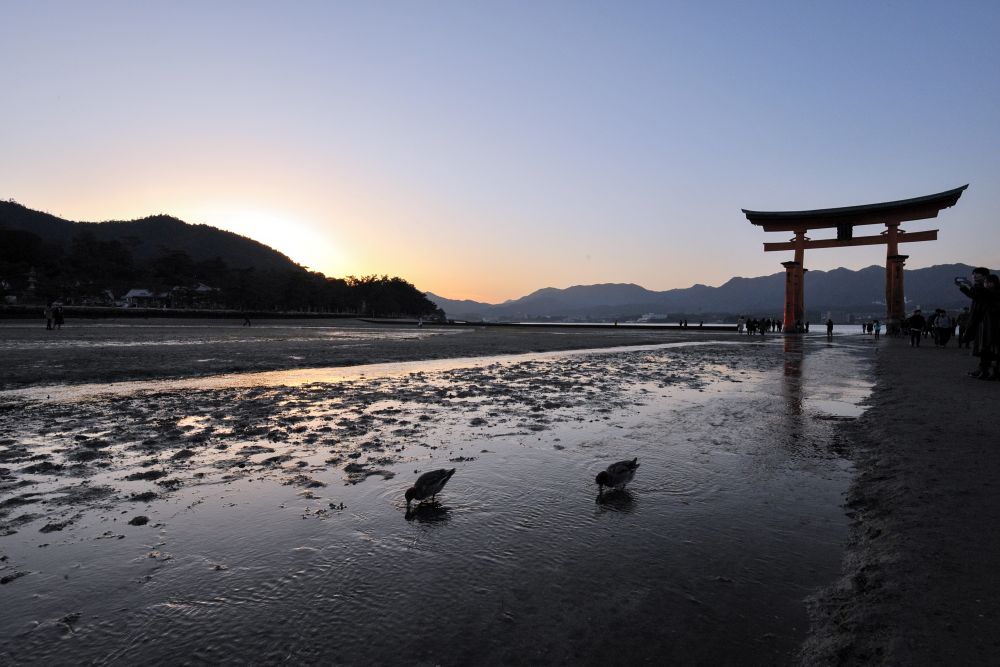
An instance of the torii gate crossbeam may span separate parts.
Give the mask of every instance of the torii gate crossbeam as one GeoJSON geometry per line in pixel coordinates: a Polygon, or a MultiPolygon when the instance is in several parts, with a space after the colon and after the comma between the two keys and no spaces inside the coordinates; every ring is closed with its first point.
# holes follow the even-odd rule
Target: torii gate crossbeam
{"type": "Polygon", "coordinates": [[[902,222],[938,217],[939,210],[954,206],[968,185],[932,195],[904,200],[838,208],[801,211],[765,212],[742,209],[748,220],[766,231],[793,232],[795,236],[788,242],[764,243],[765,252],[794,250],[794,260],[782,263],[786,272],[786,288],[783,326],[784,332],[795,332],[804,320],[804,250],[882,244],[887,245],[886,279],[886,323],[889,330],[899,327],[905,315],[905,303],[903,285],[903,265],[908,256],[899,254],[898,245],[902,243],[937,240],[938,230],[907,232],[898,228],[902,222]],[[866,224],[884,224],[887,228],[878,236],[853,237],[853,227],[866,224]],[[808,239],[805,235],[808,230],[833,228],[837,229],[837,239],[808,239]]]}

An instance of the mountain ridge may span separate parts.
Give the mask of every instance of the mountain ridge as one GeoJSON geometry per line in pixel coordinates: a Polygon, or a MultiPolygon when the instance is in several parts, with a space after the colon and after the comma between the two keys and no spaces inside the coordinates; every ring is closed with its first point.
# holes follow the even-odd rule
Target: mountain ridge
{"type": "Polygon", "coordinates": [[[413,285],[399,277],[371,276],[336,278],[300,266],[284,254],[248,237],[202,224],[190,224],[172,216],[160,214],[130,221],[74,222],[9,201],[0,201],[0,304],[28,306],[58,302],[66,306],[115,306],[213,310],[238,310],[350,314],[374,317],[440,317],[436,307],[413,285]]]}
{"type": "MultiPolygon", "coordinates": [[[[491,304],[469,300],[453,300],[428,292],[426,296],[453,319],[506,321],[548,319],[579,320],[623,320],[651,313],[662,319],[673,318],[734,317],[739,315],[775,317],[781,314],[784,301],[784,272],[753,277],[733,276],[717,288],[698,283],[688,287],[659,291],[649,290],[633,283],[604,283],[593,285],[575,285],[565,288],[545,287],[519,298],[491,304]]],[[[873,265],[859,270],[840,268],[827,271],[811,271],[807,273],[805,298],[807,311],[813,321],[826,312],[848,315],[883,316],[885,267],[873,265]]],[[[968,304],[968,299],[954,287],[953,277],[969,275],[972,266],[955,263],[903,271],[909,310],[915,307],[956,309],[968,304]]]]}
{"type": "Polygon", "coordinates": [[[205,261],[219,257],[231,267],[241,269],[247,268],[284,270],[303,268],[286,255],[258,241],[242,235],[205,224],[188,223],[168,214],[156,214],[128,221],[112,220],[99,222],[73,221],[48,213],[31,209],[12,200],[0,201],[0,228],[33,233],[46,242],[66,246],[81,232],[90,232],[100,241],[117,241],[127,244],[139,258],[150,258],[166,250],[186,252],[194,261],[205,261]]]}
{"type": "MultiPolygon", "coordinates": [[[[781,272],[765,276],[753,277],[733,276],[717,288],[698,283],[690,287],[656,291],[631,283],[603,283],[562,288],[542,287],[524,296],[497,304],[451,299],[427,292],[425,296],[453,319],[510,321],[525,320],[624,320],[652,313],[661,319],[733,317],[739,314],[774,317],[782,312],[785,275],[781,272]]],[[[54,246],[67,247],[84,230],[102,242],[123,244],[141,260],[150,260],[167,251],[182,251],[198,264],[220,259],[233,270],[246,269],[289,271],[304,276],[308,271],[280,252],[250,238],[203,224],[192,224],[162,213],[130,221],[75,222],[10,201],[0,201],[0,231],[27,232],[54,246]]],[[[884,267],[874,265],[854,271],[842,267],[828,271],[808,271],[805,298],[808,318],[816,320],[821,312],[882,316],[876,302],[884,298],[884,267]]],[[[953,276],[970,274],[971,266],[955,263],[904,271],[904,282],[909,303],[930,307],[959,308],[969,302],[953,286],[953,276]]],[[[199,276],[206,281],[214,276],[199,276]]]]}

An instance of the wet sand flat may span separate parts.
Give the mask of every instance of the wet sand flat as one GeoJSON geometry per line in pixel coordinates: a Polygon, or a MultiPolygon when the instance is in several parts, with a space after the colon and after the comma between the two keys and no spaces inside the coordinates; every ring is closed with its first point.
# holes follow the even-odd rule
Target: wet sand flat
{"type": "Polygon", "coordinates": [[[879,350],[871,408],[858,420],[844,426],[859,473],[848,495],[847,509],[853,521],[842,577],[813,600],[815,626],[804,653],[805,664],[970,665],[996,664],[1000,658],[1000,537],[1000,439],[997,426],[1000,413],[1000,382],[979,381],[966,375],[978,362],[966,350],[934,348],[929,340],[915,350],[902,338],[886,338],[879,350]]]}
{"type": "MultiPolygon", "coordinates": [[[[873,349],[861,336],[827,343],[821,338],[749,338],[664,332],[468,331],[460,334],[361,327],[323,333],[326,341],[352,341],[352,358],[383,362],[419,358],[423,342],[438,340],[425,355],[460,360],[387,367],[360,366],[345,375],[341,366],[324,379],[313,359],[291,359],[323,346],[293,327],[271,334],[264,370],[314,366],[307,382],[243,375],[249,382],[217,382],[197,365],[204,346],[232,354],[265,344],[211,328],[191,331],[126,331],[91,335],[102,344],[78,345],[72,381],[141,380],[82,395],[57,392],[55,371],[34,389],[14,370],[0,396],[0,575],[6,604],[0,613],[0,655],[18,664],[292,661],[303,664],[597,664],[626,659],[631,662],[787,664],[795,661],[809,623],[805,598],[838,577],[848,522],[841,504],[853,477],[842,434],[869,392],[873,349]],[[168,339],[174,366],[160,375],[135,367],[136,357],[115,362],[115,341],[168,339]],[[421,471],[452,466],[458,471],[437,501],[407,516],[402,492],[421,471]],[[637,456],[641,470],[627,490],[598,497],[592,478],[611,461],[637,456]],[[177,387],[166,380],[190,374],[192,367],[209,384],[177,387]],[[575,347],[627,346],[620,349],[565,351],[575,347]],[[533,354],[495,356],[515,349],[533,354]]],[[[52,349],[13,336],[20,360],[52,357],[52,349]]]]}
{"type": "Polygon", "coordinates": [[[733,334],[706,331],[687,334],[666,330],[560,328],[556,329],[454,326],[409,326],[377,325],[358,320],[259,320],[249,327],[240,326],[240,320],[123,319],[119,320],[70,320],[61,331],[49,331],[32,320],[0,320],[0,353],[5,361],[0,369],[0,390],[36,385],[150,379],[299,368],[344,366],[426,359],[435,359],[671,342],[697,336],[699,340],[726,340],[733,334]]]}

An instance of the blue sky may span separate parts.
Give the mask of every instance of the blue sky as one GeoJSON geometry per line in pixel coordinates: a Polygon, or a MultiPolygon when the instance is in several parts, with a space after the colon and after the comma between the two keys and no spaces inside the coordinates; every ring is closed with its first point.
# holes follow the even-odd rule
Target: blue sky
{"type": "MultiPolygon", "coordinates": [[[[902,246],[912,268],[956,261],[1000,265],[1000,3],[842,2],[641,3],[581,2],[65,3],[0,1],[0,196],[76,220],[128,219],[163,212],[236,231],[274,246],[304,265],[334,276],[392,273],[443,296],[496,302],[545,287],[620,281],[663,290],[777,272],[787,253],[763,253],[761,243],[780,240],[750,225],[740,212],[845,206],[913,197],[971,184],[957,206],[934,219],[903,226],[912,231],[940,228],[939,241],[902,246]]],[[[807,252],[806,267],[815,270],[883,264],[884,247],[807,252]]]]}

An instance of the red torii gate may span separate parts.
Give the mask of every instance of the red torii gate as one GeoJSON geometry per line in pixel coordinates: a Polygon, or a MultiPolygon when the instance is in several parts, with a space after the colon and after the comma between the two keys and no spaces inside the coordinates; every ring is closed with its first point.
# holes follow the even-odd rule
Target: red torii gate
{"type": "Polygon", "coordinates": [[[882,244],[887,246],[885,295],[886,299],[886,324],[889,329],[898,327],[905,316],[903,280],[903,265],[908,256],[899,254],[898,243],[937,240],[937,230],[918,232],[906,232],[898,227],[903,222],[937,217],[939,211],[955,205],[968,184],[952,190],[911,199],[848,207],[800,211],[765,212],[742,209],[748,220],[765,231],[793,232],[794,236],[789,242],[775,243],[764,243],[764,252],[794,250],[794,261],[782,262],[786,272],[786,289],[783,322],[783,331],[790,332],[796,331],[796,324],[804,322],[804,250],[811,249],[882,244]],[[877,236],[853,237],[853,227],[867,224],[884,224],[887,228],[877,236]],[[837,239],[810,240],[805,234],[808,230],[833,228],[837,229],[837,239]]]}

